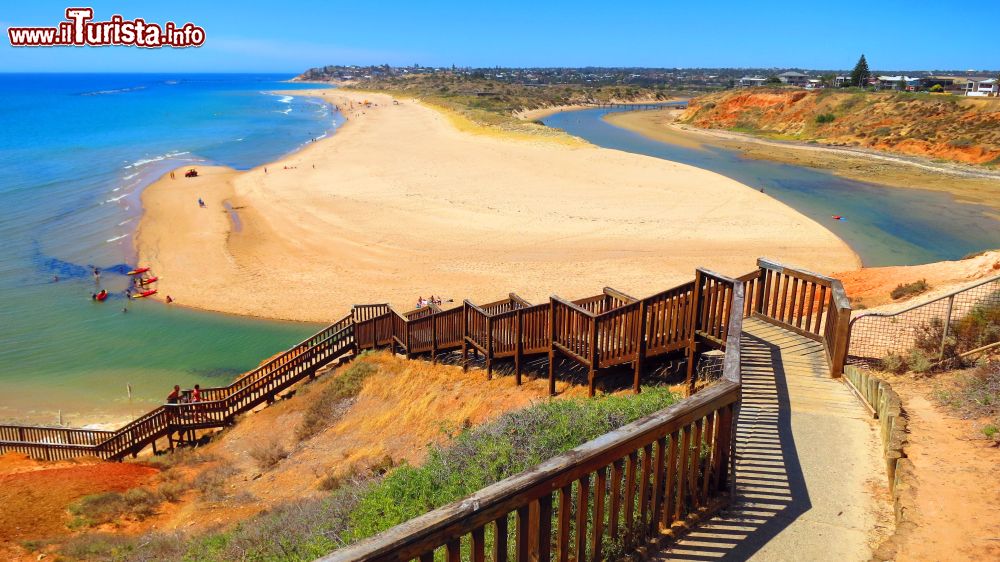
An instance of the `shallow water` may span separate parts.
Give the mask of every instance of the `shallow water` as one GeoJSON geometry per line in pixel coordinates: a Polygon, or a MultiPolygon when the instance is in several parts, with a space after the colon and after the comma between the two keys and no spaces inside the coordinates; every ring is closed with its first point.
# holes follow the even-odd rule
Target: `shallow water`
{"type": "Polygon", "coordinates": [[[610,109],[594,109],[559,113],[543,119],[544,123],[585,139],[596,145],[676,161],[716,172],[767,193],[820,223],[846,241],[867,266],[906,265],[961,258],[970,253],[1000,247],[1000,221],[990,216],[988,207],[960,202],[947,194],[927,190],[897,188],[844,179],[821,170],[745,158],[737,151],[711,147],[700,150],[657,141],[608,123],[602,118],[610,109]],[[833,220],[831,215],[842,215],[846,220],[833,220]]]}
{"type": "Polygon", "coordinates": [[[105,419],[120,419],[130,411],[141,412],[164,397],[173,384],[218,386],[317,329],[316,325],[260,321],[194,311],[153,302],[125,300],[120,294],[129,281],[124,274],[134,264],[132,234],[139,216],[139,191],[167,170],[187,164],[221,164],[244,170],[273,160],[332,130],[343,120],[330,106],[316,99],[268,94],[270,90],[316,87],[279,82],[291,76],[265,75],[61,75],[0,75],[0,253],[0,419],[55,421],[60,410],[66,422],[78,424],[105,419]],[[90,268],[101,268],[100,286],[113,293],[105,303],[94,303],[89,296],[98,289],[90,268]],[[130,407],[125,385],[134,388],[130,407]]]}

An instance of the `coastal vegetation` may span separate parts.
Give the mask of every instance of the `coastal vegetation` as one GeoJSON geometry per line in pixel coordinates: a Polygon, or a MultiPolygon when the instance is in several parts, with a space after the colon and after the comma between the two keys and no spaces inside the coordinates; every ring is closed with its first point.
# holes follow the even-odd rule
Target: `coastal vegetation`
{"type": "MultiPolygon", "coordinates": [[[[507,413],[484,425],[445,428],[445,440],[431,447],[425,461],[417,465],[404,462],[395,467],[392,458],[336,478],[324,479],[323,494],[278,505],[233,527],[191,537],[169,532],[152,532],[133,538],[99,531],[81,534],[65,544],[60,553],[66,558],[115,561],[138,560],[310,560],[455,500],[673,403],[678,399],[667,387],[649,387],[639,395],[606,395],[595,399],[575,398],[542,401],[507,413]]],[[[353,367],[352,378],[358,379],[364,370],[353,367]]],[[[337,388],[350,388],[350,383],[337,388]]]]}
{"type": "Polygon", "coordinates": [[[562,134],[535,122],[518,118],[520,112],[565,106],[587,105],[603,103],[647,102],[666,101],[678,95],[662,84],[651,86],[624,82],[617,84],[543,84],[535,85],[509,82],[488,77],[482,73],[471,74],[443,72],[443,73],[377,77],[363,82],[349,83],[343,88],[386,93],[398,97],[412,97],[450,113],[477,126],[512,133],[551,137],[562,134]]]}
{"type": "Polygon", "coordinates": [[[893,91],[868,92],[853,88],[812,91],[783,88],[751,88],[708,94],[692,100],[687,111],[679,117],[681,122],[704,128],[732,130],[780,140],[815,141],[821,144],[866,148],[894,153],[997,168],[1000,161],[1000,100],[893,91]]]}

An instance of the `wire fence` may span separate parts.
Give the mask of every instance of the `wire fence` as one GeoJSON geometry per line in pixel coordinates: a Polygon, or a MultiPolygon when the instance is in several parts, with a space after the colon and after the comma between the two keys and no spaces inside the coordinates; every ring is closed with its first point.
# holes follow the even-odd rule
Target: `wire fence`
{"type": "Polygon", "coordinates": [[[917,304],[893,313],[864,313],[852,319],[848,362],[857,365],[868,365],[891,356],[907,357],[917,352],[933,365],[949,361],[958,362],[979,352],[984,347],[1000,341],[1000,275],[924,303],[917,304]]]}

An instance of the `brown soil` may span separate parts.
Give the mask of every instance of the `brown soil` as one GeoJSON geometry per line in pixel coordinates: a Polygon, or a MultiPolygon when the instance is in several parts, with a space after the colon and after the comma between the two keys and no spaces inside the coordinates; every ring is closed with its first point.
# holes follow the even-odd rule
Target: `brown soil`
{"type": "Polygon", "coordinates": [[[911,266],[874,267],[832,274],[833,277],[841,280],[847,293],[858,312],[865,312],[871,309],[884,310],[892,310],[927,300],[973,283],[978,280],[1000,275],[1000,250],[992,250],[967,259],[911,266]],[[908,284],[923,279],[931,286],[927,292],[896,300],[890,298],[890,292],[900,284],[908,284]]]}
{"type": "Polygon", "coordinates": [[[119,492],[147,484],[154,480],[158,469],[137,464],[100,462],[96,460],[84,460],[72,462],[44,463],[33,461],[22,455],[12,453],[0,456],[0,554],[0,558],[12,559],[23,554],[17,543],[29,539],[50,539],[71,534],[66,524],[71,520],[67,510],[69,505],[83,496],[105,492],[119,492]]]}
{"type": "Polygon", "coordinates": [[[951,413],[935,404],[933,397],[934,387],[950,384],[953,374],[936,375],[934,380],[899,377],[891,381],[894,389],[899,393],[909,420],[909,442],[905,451],[915,467],[915,528],[902,531],[897,546],[897,561],[986,560],[1000,560],[1000,472],[1000,450],[976,433],[977,421],[956,419],[951,413]]]}

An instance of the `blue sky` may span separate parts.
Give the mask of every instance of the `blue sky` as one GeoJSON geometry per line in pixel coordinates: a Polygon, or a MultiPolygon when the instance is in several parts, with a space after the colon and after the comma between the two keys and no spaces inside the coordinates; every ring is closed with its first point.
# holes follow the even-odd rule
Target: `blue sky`
{"type": "Polygon", "coordinates": [[[851,67],[861,52],[866,54],[873,69],[1000,69],[1000,1],[848,0],[831,2],[747,0],[624,2],[492,1],[440,2],[430,1],[245,1],[239,2],[131,0],[127,2],[34,0],[4,3],[0,15],[4,36],[0,44],[0,71],[187,72],[294,72],[326,64],[359,64],[493,66],[798,67],[831,69],[851,67]],[[140,17],[150,22],[192,22],[206,29],[206,46],[183,50],[116,47],[11,48],[6,37],[7,26],[51,26],[62,20],[67,6],[89,6],[95,9],[95,20],[105,20],[117,12],[127,19],[140,17]]]}

